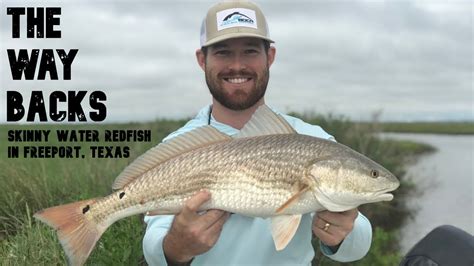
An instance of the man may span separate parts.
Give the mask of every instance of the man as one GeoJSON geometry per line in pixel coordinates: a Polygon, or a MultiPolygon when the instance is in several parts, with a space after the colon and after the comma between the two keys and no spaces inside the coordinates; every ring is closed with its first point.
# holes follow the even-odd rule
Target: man
{"type": "MultiPolygon", "coordinates": [[[[147,230],[143,241],[144,255],[150,265],[203,265],[310,265],[314,252],[311,243],[312,232],[320,239],[323,253],[334,260],[343,261],[351,261],[360,259],[367,253],[371,242],[371,226],[368,220],[355,209],[339,213],[325,211],[314,214],[305,214],[294,237],[285,249],[276,252],[272,239],[269,219],[247,217],[218,210],[210,210],[204,213],[197,213],[198,208],[212,197],[209,192],[203,190],[187,201],[182,211],[175,216],[146,216],[147,230]]],[[[180,129],[168,136],[164,141],[201,126],[210,124],[223,133],[230,135],[237,134],[260,105],[264,104],[264,97],[269,77],[269,69],[274,60],[276,51],[269,36],[265,17],[259,8],[253,3],[235,1],[218,4],[210,8],[201,28],[201,48],[196,51],[197,61],[205,73],[206,81],[213,98],[212,105],[201,110],[197,116],[180,129]]],[[[282,115],[298,133],[329,139],[333,138],[317,126],[310,125],[293,117],[282,115]]]]}

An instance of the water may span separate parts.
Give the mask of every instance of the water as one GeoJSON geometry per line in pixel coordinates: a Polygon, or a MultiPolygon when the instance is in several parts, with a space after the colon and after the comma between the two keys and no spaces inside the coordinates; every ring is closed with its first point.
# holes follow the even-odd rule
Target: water
{"type": "Polygon", "coordinates": [[[415,182],[422,194],[409,199],[409,206],[418,210],[413,220],[409,221],[402,229],[401,250],[403,255],[418,241],[434,228],[440,225],[447,224],[454,225],[474,235],[473,181],[474,175],[473,167],[474,163],[474,136],[423,134],[387,133],[382,137],[407,140],[426,143],[437,148],[436,152],[422,157],[414,164],[409,166],[407,176],[415,182]]]}

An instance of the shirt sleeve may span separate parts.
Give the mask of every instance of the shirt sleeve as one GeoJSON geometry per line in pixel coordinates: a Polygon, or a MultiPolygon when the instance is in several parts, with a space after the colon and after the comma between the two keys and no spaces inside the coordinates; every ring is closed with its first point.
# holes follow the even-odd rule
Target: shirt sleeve
{"type": "Polygon", "coordinates": [[[159,265],[162,266],[167,264],[164,253],[163,248],[163,240],[169,229],[174,218],[174,215],[161,215],[159,216],[145,216],[144,220],[147,224],[146,231],[143,240],[143,250],[144,256],[149,266],[159,265]]]}
{"type": "Polygon", "coordinates": [[[320,242],[320,245],[322,253],[333,260],[341,262],[348,262],[358,260],[362,258],[366,255],[370,248],[372,239],[372,229],[371,225],[369,221],[363,214],[359,213],[354,223],[354,227],[351,233],[349,233],[345,239],[344,239],[336,253],[333,253],[329,247],[320,242]]]}

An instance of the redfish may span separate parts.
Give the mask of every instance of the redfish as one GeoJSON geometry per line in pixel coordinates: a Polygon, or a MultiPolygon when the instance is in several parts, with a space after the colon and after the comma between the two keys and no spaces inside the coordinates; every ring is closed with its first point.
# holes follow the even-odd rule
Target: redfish
{"type": "Polygon", "coordinates": [[[299,134],[281,117],[264,105],[259,107],[250,120],[236,136],[230,137],[209,126],[204,126],[178,136],[149,150],[124,169],[111,187],[116,191],[108,196],[49,208],[38,212],[34,216],[57,230],[58,237],[67,255],[70,265],[80,265],[85,262],[104,231],[118,219],[150,211],[161,214],[178,214],[186,201],[202,188],[208,190],[212,196],[211,200],[204,204],[200,210],[217,209],[252,217],[267,217],[273,220],[271,229],[277,251],[285,248],[295,234],[303,214],[322,210],[345,211],[367,203],[392,200],[393,195],[387,192],[395,190],[399,185],[397,178],[383,167],[361,154],[337,142],[299,134]]]}

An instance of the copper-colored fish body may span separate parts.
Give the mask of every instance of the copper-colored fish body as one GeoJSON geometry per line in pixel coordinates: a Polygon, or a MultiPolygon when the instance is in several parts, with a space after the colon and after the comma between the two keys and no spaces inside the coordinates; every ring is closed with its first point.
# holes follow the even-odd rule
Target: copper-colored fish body
{"type": "Polygon", "coordinates": [[[399,186],[395,177],[382,167],[364,156],[336,142],[298,134],[290,127],[282,117],[275,114],[267,106],[258,109],[252,118],[237,136],[230,137],[209,126],[202,127],[174,138],[153,148],[138,158],[121,173],[113,185],[115,192],[103,198],[54,207],[39,212],[34,216],[58,230],[58,235],[71,263],[80,265],[86,260],[100,236],[110,225],[121,218],[149,211],[162,214],[174,214],[180,211],[185,201],[202,189],[210,190],[212,199],[202,206],[202,210],[219,209],[252,217],[272,217],[272,232],[277,250],[284,248],[292,238],[298,226],[302,214],[327,209],[334,211],[343,211],[365,203],[391,199],[390,191],[399,186]]]}

